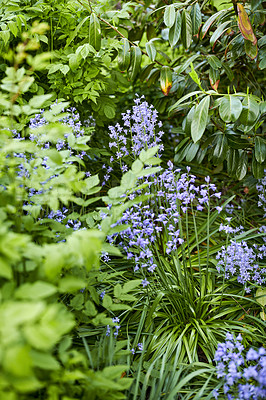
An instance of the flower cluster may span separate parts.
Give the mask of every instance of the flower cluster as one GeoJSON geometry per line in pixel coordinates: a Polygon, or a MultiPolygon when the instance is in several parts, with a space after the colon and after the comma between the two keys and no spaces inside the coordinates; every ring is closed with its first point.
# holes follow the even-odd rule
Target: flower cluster
{"type": "MultiPolygon", "coordinates": [[[[117,324],[114,326],[115,329],[114,336],[118,336],[119,332],[119,330],[121,326],[119,325],[118,324],[120,321],[121,320],[117,317],[113,317],[115,318],[112,318],[113,323],[117,324]]],[[[107,325],[106,334],[106,336],[110,336],[111,331],[110,326],[111,325],[107,325]]]]}
{"type": "Polygon", "coordinates": [[[265,175],[263,179],[259,180],[259,182],[257,185],[257,190],[259,193],[258,195],[259,199],[258,204],[259,207],[263,207],[264,213],[264,219],[266,216],[266,168],[264,171],[265,175]]]}
{"type": "MultiPolygon", "coordinates": [[[[257,351],[251,348],[244,356],[244,348],[241,335],[238,335],[236,340],[232,334],[227,333],[225,343],[219,343],[214,359],[217,364],[217,377],[222,378],[224,382],[223,389],[224,394],[228,400],[238,399],[241,400],[251,400],[261,400],[266,398],[266,351],[263,347],[257,351]]],[[[212,395],[217,399],[219,395],[218,391],[216,389],[212,395]]]]}
{"type": "Polygon", "coordinates": [[[254,244],[250,248],[245,241],[240,242],[232,241],[228,247],[223,246],[217,256],[218,263],[216,267],[219,273],[223,271],[226,280],[232,276],[237,275],[237,281],[243,284],[245,288],[246,292],[250,292],[251,288],[246,285],[249,283],[261,285],[265,282],[265,278],[266,268],[260,268],[258,264],[258,258],[265,256],[266,254],[262,254],[260,250],[262,248],[254,244]]]}
{"type": "MultiPolygon", "coordinates": [[[[168,168],[157,176],[151,176],[145,180],[146,187],[143,191],[139,191],[134,195],[130,195],[130,199],[134,199],[135,195],[140,194],[151,195],[150,200],[136,204],[124,212],[122,217],[117,224],[129,224],[130,226],[125,230],[119,233],[120,244],[126,252],[128,259],[134,259],[135,271],[146,268],[149,272],[153,272],[156,267],[156,258],[158,253],[168,255],[177,250],[184,240],[179,225],[181,215],[191,209],[195,212],[203,211],[204,206],[208,206],[212,197],[219,199],[221,195],[217,190],[215,185],[210,183],[209,177],[205,178],[205,183],[201,185],[196,184],[196,177],[188,172],[191,170],[188,167],[186,173],[180,173],[180,170],[174,170],[172,162],[168,162],[168,168]]],[[[118,237],[114,234],[108,238],[111,243],[118,237]]],[[[143,287],[148,286],[149,282],[146,278],[142,281],[143,287]]]]}
{"type": "MultiPolygon", "coordinates": [[[[123,126],[118,123],[114,126],[109,126],[109,138],[110,136],[109,148],[113,154],[110,158],[110,163],[113,164],[115,160],[118,164],[120,169],[124,174],[128,169],[128,163],[137,157],[143,149],[147,150],[149,148],[159,145],[158,157],[164,148],[161,139],[164,132],[157,129],[162,127],[162,122],[157,121],[158,113],[153,107],[143,100],[144,96],[134,99],[135,105],[132,110],[127,110],[127,112],[122,114],[123,126]]],[[[105,172],[103,186],[110,178],[110,174],[113,170],[113,166],[107,166],[104,164],[102,168],[105,172]]]]}

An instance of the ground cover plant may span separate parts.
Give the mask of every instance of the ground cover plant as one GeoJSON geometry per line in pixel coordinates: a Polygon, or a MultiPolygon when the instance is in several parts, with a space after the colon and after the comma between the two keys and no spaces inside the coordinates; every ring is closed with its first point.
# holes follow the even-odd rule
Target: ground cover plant
{"type": "Polygon", "coordinates": [[[0,143],[0,344],[0,398],[11,400],[45,399],[56,400],[85,399],[173,400],[186,399],[264,399],[266,395],[265,307],[266,303],[266,158],[264,73],[265,63],[265,4],[259,0],[240,2],[233,1],[137,2],[88,1],[2,0],[0,22],[0,143]]]}

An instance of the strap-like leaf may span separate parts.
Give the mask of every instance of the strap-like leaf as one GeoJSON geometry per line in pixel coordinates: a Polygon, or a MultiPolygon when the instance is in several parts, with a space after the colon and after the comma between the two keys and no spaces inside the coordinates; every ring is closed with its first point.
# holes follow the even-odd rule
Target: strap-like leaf
{"type": "Polygon", "coordinates": [[[202,21],[202,19],[201,10],[199,5],[198,2],[193,5],[190,13],[192,22],[192,33],[193,35],[197,35],[199,33],[199,29],[201,25],[202,21]]]}
{"type": "Polygon", "coordinates": [[[236,176],[238,180],[242,180],[245,176],[247,172],[248,158],[246,151],[240,150],[240,155],[238,163],[236,170],[236,176]]]}
{"type": "Polygon", "coordinates": [[[200,102],[195,111],[193,119],[191,126],[191,135],[194,142],[195,143],[201,138],[205,130],[207,124],[208,118],[209,109],[210,101],[210,96],[205,96],[200,102]]]}
{"type": "Polygon", "coordinates": [[[172,27],[175,21],[175,8],[173,4],[170,4],[172,5],[168,5],[165,9],[164,16],[164,21],[165,25],[169,28],[172,27]]]}
{"type": "Polygon", "coordinates": [[[210,83],[212,88],[217,91],[220,80],[220,75],[219,70],[213,69],[211,66],[209,72],[209,77],[210,83]]]}
{"type": "Polygon", "coordinates": [[[221,10],[211,16],[204,24],[202,28],[202,29],[201,33],[202,31],[203,38],[204,38],[210,27],[215,20],[223,13],[224,13],[224,10],[221,10]]]}
{"type": "Polygon", "coordinates": [[[184,45],[185,49],[188,49],[190,46],[192,39],[192,23],[190,15],[184,10],[183,9],[182,16],[182,32],[181,37],[183,45],[184,45]]]}
{"type": "Polygon", "coordinates": [[[175,22],[171,28],[169,30],[169,40],[171,47],[174,47],[180,38],[181,31],[181,27],[182,21],[180,12],[179,11],[176,13],[175,22]]]}
{"type": "Polygon", "coordinates": [[[93,46],[96,50],[97,51],[99,51],[101,46],[101,34],[100,23],[95,13],[92,13],[90,17],[89,36],[89,44],[93,46]]]}
{"type": "Polygon", "coordinates": [[[129,80],[134,80],[140,68],[141,63],[142,53],[139,47],[135,46],[132,46],[131,49],[131,54],[130,65],[128,71],[128,76],[129,80]]]}
{"type": "Polygon", "coordinates": [[[266,158],[266,144],[265,140],[260,137],[256,136],[255,141],[255,155],[256,159],[259,163],[263,163],[266,158]]]}
{"type": "Polygon", "coordinates": [[[227,21],[222,24],[218,26],[218,27],[215,31],[211,37],[210,42],[211,46],[214,47],[216,43],[216,42],[222,34],[226,31],[228,26],[231,22],[232,21],[227,21]]]}

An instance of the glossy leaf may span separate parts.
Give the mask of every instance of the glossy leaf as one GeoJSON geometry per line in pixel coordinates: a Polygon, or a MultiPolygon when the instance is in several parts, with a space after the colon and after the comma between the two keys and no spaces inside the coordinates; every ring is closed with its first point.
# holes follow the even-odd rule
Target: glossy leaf
{"type": "Polygon", "coordinates": [[[191,126],[191,135],[194,142],[195,143],[201,138],[205,130],[207,124],[208,118],[209,109],[210,101],[210,96],[205,96],[200,102],[196,108],[191,126]]]}
{"type": "Polygon", "coordinates": [[[141,71],[139,77],[140,80],[143,81],[147,78],[148,78],[149,75],[153,68],[155,63],[151,63],[151,64],[145,66],[141,71]]]}
{"type": "Polygon", "coordinates": [[[173,47],[174,47],[180,38],[181,32],[181,30],[182,20],[181,15],[179,11],[176,13],[175,22],[171,28],[169,30],[169,42],[172,48],[173,47]]]}
{"type": "Polygon", "coordinates": [[[202,29],[201,33],[202,31],[203,38],[204,38],[210,27],[217,18],[225,11],[221,10],[211,16],[204,24],[202,28],[202,29]]]}
{"type": "Polygon", "coordinates": [[[99,51],[101,47],[101,32],[100,23],[95,13],[92,13],[90,17],[89,34],[89,44],[94,47],[96,51],[99,51]]]}
{"type": "Polygon", "coordinates": [[[164,95],[167,96],[172,86],[172,72],[169,66],[163,66],[160,73],[160,83],[161,89],[164,95]]]}
{"type": "Polygon", "coordinates": [[[225,122],[235,122],[239,117],[241,113],[242,109],[242,105],[240,100],[236,97],[232,95],[228,95],[224,96],[219,107],[219,112],[221,119],[225,122]]]}
{"type": "Polygon", "coordinates": [[[222,64],[220,60],[214,55],[208,55],[207,57],[207,61],[211,67],[215,70],[217,70],[222,67],[222,64]]]}
{"type": "Polygon", "coordinates": [[[218,26],[218,27],[212,35],[210,41],[211,46],[214,47],[216,43],[216,42],[225,31],[227,30],[228,26],[231,22],[232,21],[227,21],[218,26]]]}
{"type": "Polygon", "coordinates": [[[222,134],[218,134],[216,137],[216,144],[214,148],[213,155],[213,159],[214,165],[218,165],[224,161],[225,160],[228,148],[228,144],[227,140],[226,135],[222,134]]]}
{"type": "Polygon", "coordinates": [[[164,21],[165,25],[169,28],[172,27],[175,21],[175,8],[173,4],[166,6],[164,13],[164,21]]]}
{"type": "Polygon", "coordinates": [[[187,162],[191,162],[195,157],[199,148],[199,143],[189,143],[191,144],[187,147],[186,152],[186,160],[187,162]]]}
{"type": "Polygon", "coordinates": [[[182,30],[181,39],[185,49],[188,49],[190,46],[192,39],[192,23],[191,18],[189,13],[184,10],[183,9],[182,16],[182,30]]]}
{"type": "Polygon", "coordinates": [[[254,98],[254,97],[249,95],[245,97],[242,103],[243,107],[243,110],[240,116],[240,122],[244,125],[246,125],[251,126],[256,120],[259,114],[259,105],[255,99],[254,98]]]}
{"type": "Polygon", "coordinates": [[[128,74],[129,80],[133,81],[137,75],[139,71],[141,63],[142,53],[139,47],[135,46],[132,46],[131,49],[131,54],[130,65],[128,70],[128,74]]]}
{"type": "Polygon", "coordinates": [[[255,35],[254,34],[250,21],[243,5],[239,3],[237,3],[238,19],[238,25],[243,37],[247,40],[251,42],[252,42],[253,45],[256,45],[257,41],[257,39],[255,35]]]}
{"type": "Polygon", "coordinates": [[[219,71],[210,67],[209,74],[209,78],[211,86],[215,91],[217,91],[220,80],[220,75],[219,71]]]}
{"type": "Polygon", "coordinates": [[[234,176],[235,175],[238,164],[239,158],[239,151],[236,149],[229,148],[227,155],[227,169],[228,173],[230,176],[234,176]]]}
{"type": "Polygon", "coordinates": [[[266,143],[264,139],[258,136],[256,136],[255,139],[255,156],[256,160],[260,163],[263,163],[266,158],[266,143]]]}
{"type": "Polygon", "coordinates": [[[145,46],[146,48],[147,53],[149,57],[152,60],[150,61],[154,61],[156,56],[156,54],[157,52],[153,42],[152,43],[152,39],[151,41],[147,42],[145,46]]]}
{"type": "Polygon", "coordinates": [[[258,53],[258,48],[257,43],[253,44],[252,42],[245,39],[244,42],[245,51],[247,55],[247,56],[253,60],[257,57],[258,53]]]}
{"type": "Polygon", "coordinates": [[[247,172],[248,160],[248,158],[247,153],[242,150],[240,150],[240,154],[238,164],[236,170],[236,177],[238,180],[242,180],[245,176],[247,172]]]}
{"type": "Polygon", "coordinates": [[[258,179],[262,179],[264,176],[265,163],[259,163],[256,159],[254,152],[253,150],[252,161],[252,172],[255,178],[258,179]]]}
{"type": "Polygon", "coordinates": [[[198,2],[192,6],[190,14],[192,22],[192,33],[193,35],[197,35],[199,33],[199,29],[202,23],[202,19],[201,10],[199,5],[198,2]]]}
{"type": "Polygon", "coordinates": [[[125,38],[123,38],[121,42],[122,44],[122,45],[118,52],[118,65],[120,70],[122,71],[126,71],[128,68],[130,64],[130,45],[127,39],[125,38]]]}

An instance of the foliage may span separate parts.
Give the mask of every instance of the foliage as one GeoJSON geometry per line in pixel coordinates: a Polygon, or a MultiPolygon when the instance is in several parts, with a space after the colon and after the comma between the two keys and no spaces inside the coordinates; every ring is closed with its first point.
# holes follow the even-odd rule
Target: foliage
{"type": "Polygon", "coordinates": [[[265,200],[266,144],[264,131],[265,95],[263,89],[265,61],[265,10],[261,0],[254,0],[241,3],[220,0],[167,3],[160,1],[129,2],[60,0],[55,3],[50,0],[1,0],[0,28],[0,220],[0,310],[1,374],[0,397],[8,399],[158,399],[206,399],[245,395],[243,388],[259,398],[264,396],[265,288],[265,200]]]}

